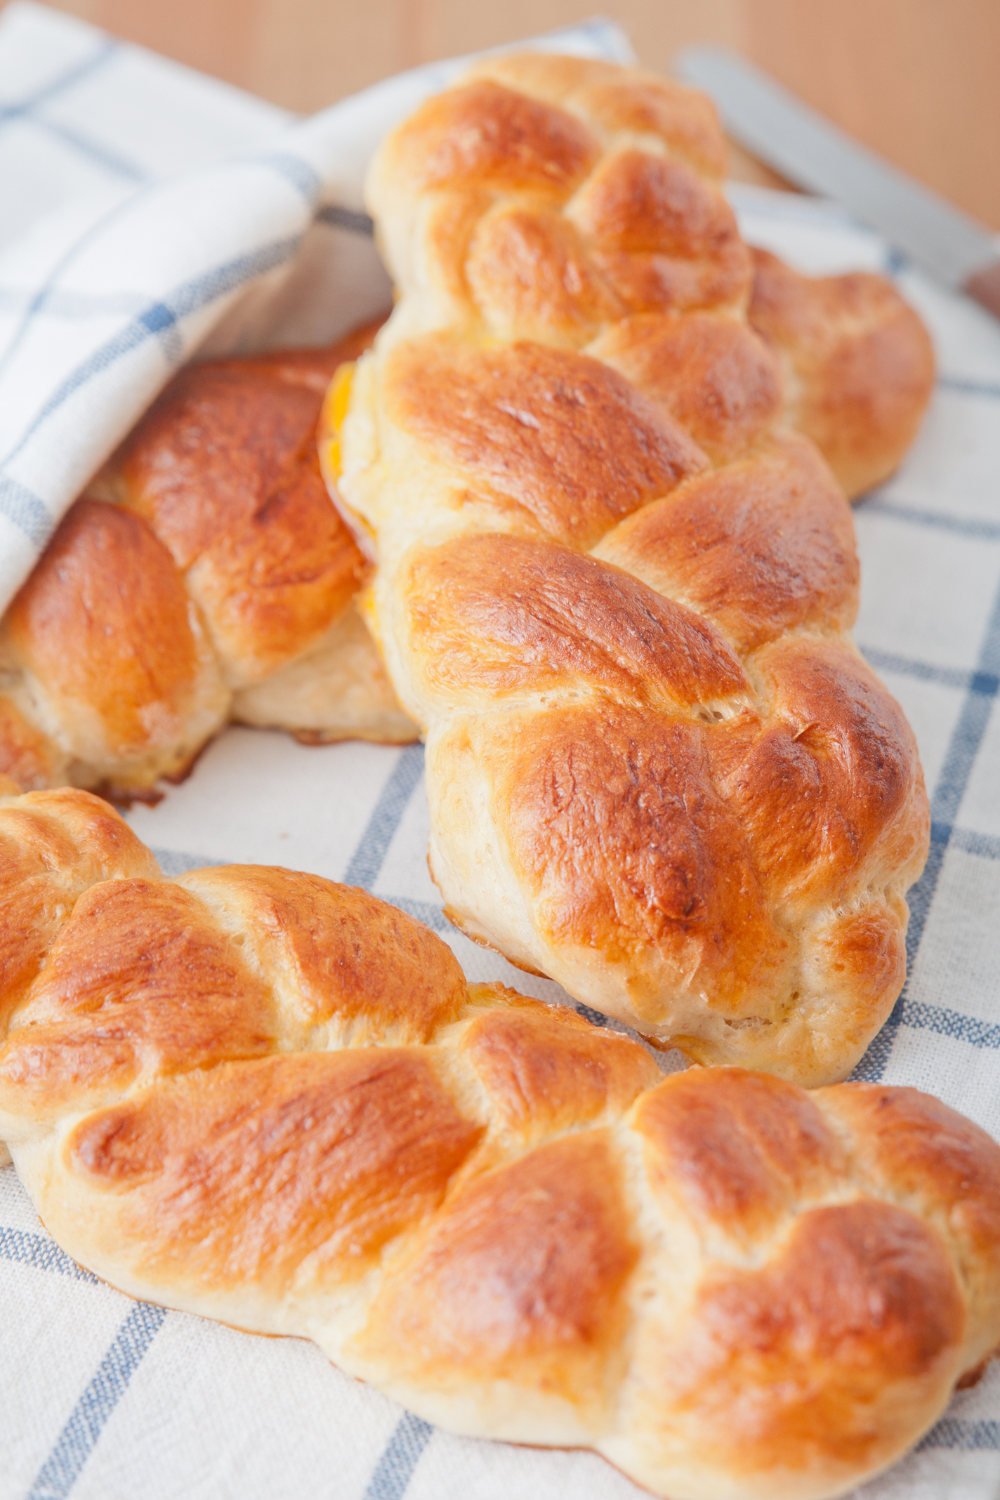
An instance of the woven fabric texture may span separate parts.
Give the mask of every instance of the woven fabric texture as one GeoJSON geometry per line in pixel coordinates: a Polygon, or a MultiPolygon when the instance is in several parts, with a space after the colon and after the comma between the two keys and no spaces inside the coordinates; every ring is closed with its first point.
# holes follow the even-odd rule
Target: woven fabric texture
{"type": "MultiPolygon", "coordinates": [[[[376,135],[451,75],[438,67],[389,83],[303,126],[290,126],[281,112],[31,4],[12,4],[0,24],[0,540],[0,592],[6,600],[79,483],[183,358],[210,335],[216,348],[250,347],[261,340],[330,337],[384,301],[387,289],[360,211],[360,173],[376,135]],[[136,255],[161,237],[172,201],[173,261],[136,255]],[[269,269],[251,256],[281,242],[269,269]],[[14,450],[36,419],[37,443],[14,450]],[[218,165],[240,150],[253,165],[218,165]],[[176,291],[204,276],[201,293],[176,291]]],[[[941,373],[930,416],[903,470],[856,509],[863,574],[857,641],[903,705],[917,733],[932,799],[933,845],[926,873],[911,894],[910,979],[892,1018],[858,1068],[858,1076],[927,1088],[1000,1137],[1000,714],[1000,329],[973,305],[930,284],[837,208],[800,198],[733,188],[745,235],[813,273],[861,267],[890,272],[933,330],[941,373]]],[[[333,1369],[311,1344],[255,1337],[126,1299],[77,1266],[46,1236],[10,1168],[0,1172],[0,1500],[220,1500],[557,1500],[638,1500],[640,1491],[596,1457],[459,1439],[438,1431],[333,1369]]],[[[280,735],[231,728],[209,747],[189,779],[156,808],[135,807],[129,820],[169,873],[220,861],[276,863],[365,886],[446,935],[472,980],[500,979],[555,1003],[570,1003],[555,986],[519,973],[448,928],[426,870],[427,817],[420,750],[352,744],[310,750],[280,735]]],[[[914,1454],[863,1491],[865,1500],[987,1500],[1000,1495],[1000,1367],[956,1401],[914,1454]]],[[[625,42],[613,28],[594,26],[560,38],[554,45],[624,58],[625,42]]]]}

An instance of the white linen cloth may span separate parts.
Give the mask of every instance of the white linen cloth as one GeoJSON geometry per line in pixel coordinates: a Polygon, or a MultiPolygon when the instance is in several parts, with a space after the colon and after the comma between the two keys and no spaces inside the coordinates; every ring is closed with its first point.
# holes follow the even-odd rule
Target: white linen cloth
{"type": "MultiPolygon", "coordinates": [[[[299,126],[280,111],[38,6],[11,4],[0,21],[0,245],[0,600],[7,601],[63,507],[177,364],[211,336],[215,348],[328,337],[379,307],[388,291],[359,211],[362,167],[380,132],[453,74],[449,63],[396,78],[299,126]]],[[[641,1491],[597,1457],[460,1439],[436,1430],[336,1370],[307,1342],[253,1338],[197,1318],[131,1302],[74,1265],[44,1233],[11,1167],[0,1174],[0,1500],[462,1500],[639,1500],[641,1491]]],[[[835,207],[799,197],[733,189],[746,237],[817,273],[861,266],[890,270],[932,327],[942,373],[924,432],[898,475],[856,510],[864,576],[858,641],[903,704],[918,734],[933,805],[934,841],[927,872],[912,894],[911,971],[905,995],[857,1075],[928,1088],[1000,1137],[1000,331],[976,306],[926,282],[835,207]]],[[[422,752],[354,744],[308,750],[283,735],[231,728],[212,744],[189,779],[155,809],[136,807],[129,819],[170,873],[208,862],[272,862],[363,885],[431,923],[452,945],[472,979],[497,979],[565,1003],[557,987],[516,972],[448,928],[425,866],[427,811],[421,783],[422,752]]],[[[1000,1367],[956,1401],[915,1453],[863,1490],[864,1500],[988,1500],[1000,1496],[1000,1367]]],[[[595,22],[545,42],[563,49],[625,58],[628,44],[615,28],[595,22]]]]}

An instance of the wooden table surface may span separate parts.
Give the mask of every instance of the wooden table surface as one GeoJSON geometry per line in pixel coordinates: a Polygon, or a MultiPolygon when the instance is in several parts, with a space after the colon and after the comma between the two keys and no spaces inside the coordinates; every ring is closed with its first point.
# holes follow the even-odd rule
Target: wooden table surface
{"type": "MultiPolygon", "coordinates": [[[[643,64],[668,73],[677,48],[695,40],[734,46],[854,134],[995,228],[1000,229],[1000,0],[612,0],[604,9],[627,29],[643,64]]],[[[592,12],[582,0],[276,0],[56,0],[56,7],[296,110],[310,112],[397,70],[437,57],[470,51],[581,19],[592,12]]],[[[733,159],[736,175],[775,181],[740,154],[733,159]]]]}

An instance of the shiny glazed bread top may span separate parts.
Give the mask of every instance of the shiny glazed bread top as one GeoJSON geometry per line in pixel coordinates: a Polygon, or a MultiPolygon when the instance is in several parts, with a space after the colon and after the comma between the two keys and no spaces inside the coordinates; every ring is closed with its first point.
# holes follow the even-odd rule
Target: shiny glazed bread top
{"type": "Polygon", "coordinates": [[[412,738],[414,730],[397,706],[352,602],[366,563],[328,495],[318,468],[315,433],[323,395],[335,370],[369,344],[374,329],[365,328],[334,346],[188,365],[174,377],[82,498],[72,507],[0,625],[0,768],[26,789],[67,782],[101,787],[122,798],[144,794],[161,777],[181,777],[208,738],[232,718],[336,738],[354,733],[393,740],[412,738]],[[294,674],[305,659],[318,680],[334,654],[333,702],[309,702],[295,692],[294,674]]]}
{"type": "MultiPolygon", "coordinates": [[[[327,473],[377,564],[367,605],[401,703],[427,732],[432,868],[454,921],[519,964],[555,977],[574,995],[702,1061],[760,1066],[812,1085],[844,1076],[885,1018],[904,980],[905,891],[926,857],[928,810],[912,732],[847,636],[857,608],[858,567],[849,507],[814,445],[788,425],[792,409],[816,427],[833,402],[816,394],[862,327],[873,357],[927,344],[916,316],[863,277],[834,279],[795,299],[801,278],[759,257],[763,339],[746,319],[755,266],[720,190],[724,142],[702,97],[613,65],[535,55],[493,60],[420,110],[385,142],[372,168],[368,196],[400,299],[372,351],[358,365],[342,430],[333,433],[344,382],[328,401],[327,473]]],[[[855,461],[866,401],[855,384],[855,428],[844,422],[842,453],[855,461]]]]}
{"type": "Polygon", "coordinates": [[[0,785],[0,1132],[45,1224],[68,1252],[125,1292],[255,1331],[313,1337],[330,1357],[431,1420],[468,1434],[596,1449],[639,1483],[672,1500],[814,1500],[848,1491],[914,1443],[1000,1339],[1000,1149],[970,1122],[914,1089],[845,1084],[809,1093],[767,1074],[698,1067],[665,1079],[640,1044],[494,985],[468,985],[450,950],[427,929],[364,892],[291,871],[246,866],[200,870],[169,881],[116,813],[89,793],[68,790],[8,796],[0,785]]]}
{"type": "MultiPolygon", "coordinates": [[[[71,782],[125,797],[147,795],[159,778],[184,776],[203,743],[228,720],[287,728],[310,743],[353,736],[401,742],[417,732],[396,702],[350,595],[364,572],[362,557],[325,499],[313,447],[314,420],[329,375],[365,345],[365,330],[332,347],[205,363],[180,372],[62,525],[0,630],[0,767],[26,789],[71,782]]],[[[755,252],[749,317],[768,349],[718,317],[689,318],[673,327],[642,317],[613,340],[615,366],[659,401],[714,461],[750,442],[779,402],[785,419],[814,439],[849,493],[869,486],[893,468],[910,440],[926,399],[933,363],[920,321],[883,279],[864,274],[807,281],[764,252],[755,252]]],[[[606,279],[632,275],[640,261],[583,245],[579,230],[523,205],[480,232],[468,264],[469,282],[496,328],[542,338],[560,315],[571,340],[622,308],[606,279]]],[[[706,102],[647,80],[642,106],[634,79],[628,100],[617,83],[593,76],[583,94],[611,120],[666,132],[678,161],[713,172],[722,160],[720,140],[706,102]]],[[[731,238],[731,218],[716,206],[701,225],[699,244],[723,269],[693,265],[682,232],[671,232],[672,259],[646,255],[644,274],[655,297],[713,299],[745,271],[745,253],[731,238]]],[[[465,138],[465,168],[497,173],[504,129],[527,164],[530,130],[522,108],[474,150],[465,138]]],[[[572,172],[574,136],[564,128],[548,141],[553,160],[538,179],[549,186],[572,172]]],[[[675,173],[660,183],[690,232],[699,200],[675,173]]],[[[434,172],[458,171],[438,128],[434,172]]],[[[623,206],[607,189],[598,212],[622,218],[623,206]]],[[[668,232],[662,203],[657,211],[661,237],[668,232]]]]}

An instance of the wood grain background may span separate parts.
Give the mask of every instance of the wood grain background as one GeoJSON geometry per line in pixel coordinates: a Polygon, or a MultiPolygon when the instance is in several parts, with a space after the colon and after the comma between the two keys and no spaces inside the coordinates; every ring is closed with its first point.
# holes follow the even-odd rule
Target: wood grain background
{"type": "MultiPolygon", "coordinates": [[[[675,50],[690,41],[711,41],[737,48],[868,144],[1000,230],[1000,0],[611,0],[604,10],[627,28],[643,64],[668,73],[675,50]]],[[[59,8],[298,111],[314,110],[397,70],[440,56],[470,51],[571,22],[592,13],[584,0],[54,0],[59,8]]],[[[739,155],[736,174],[770,180],[739,155]]]]}

